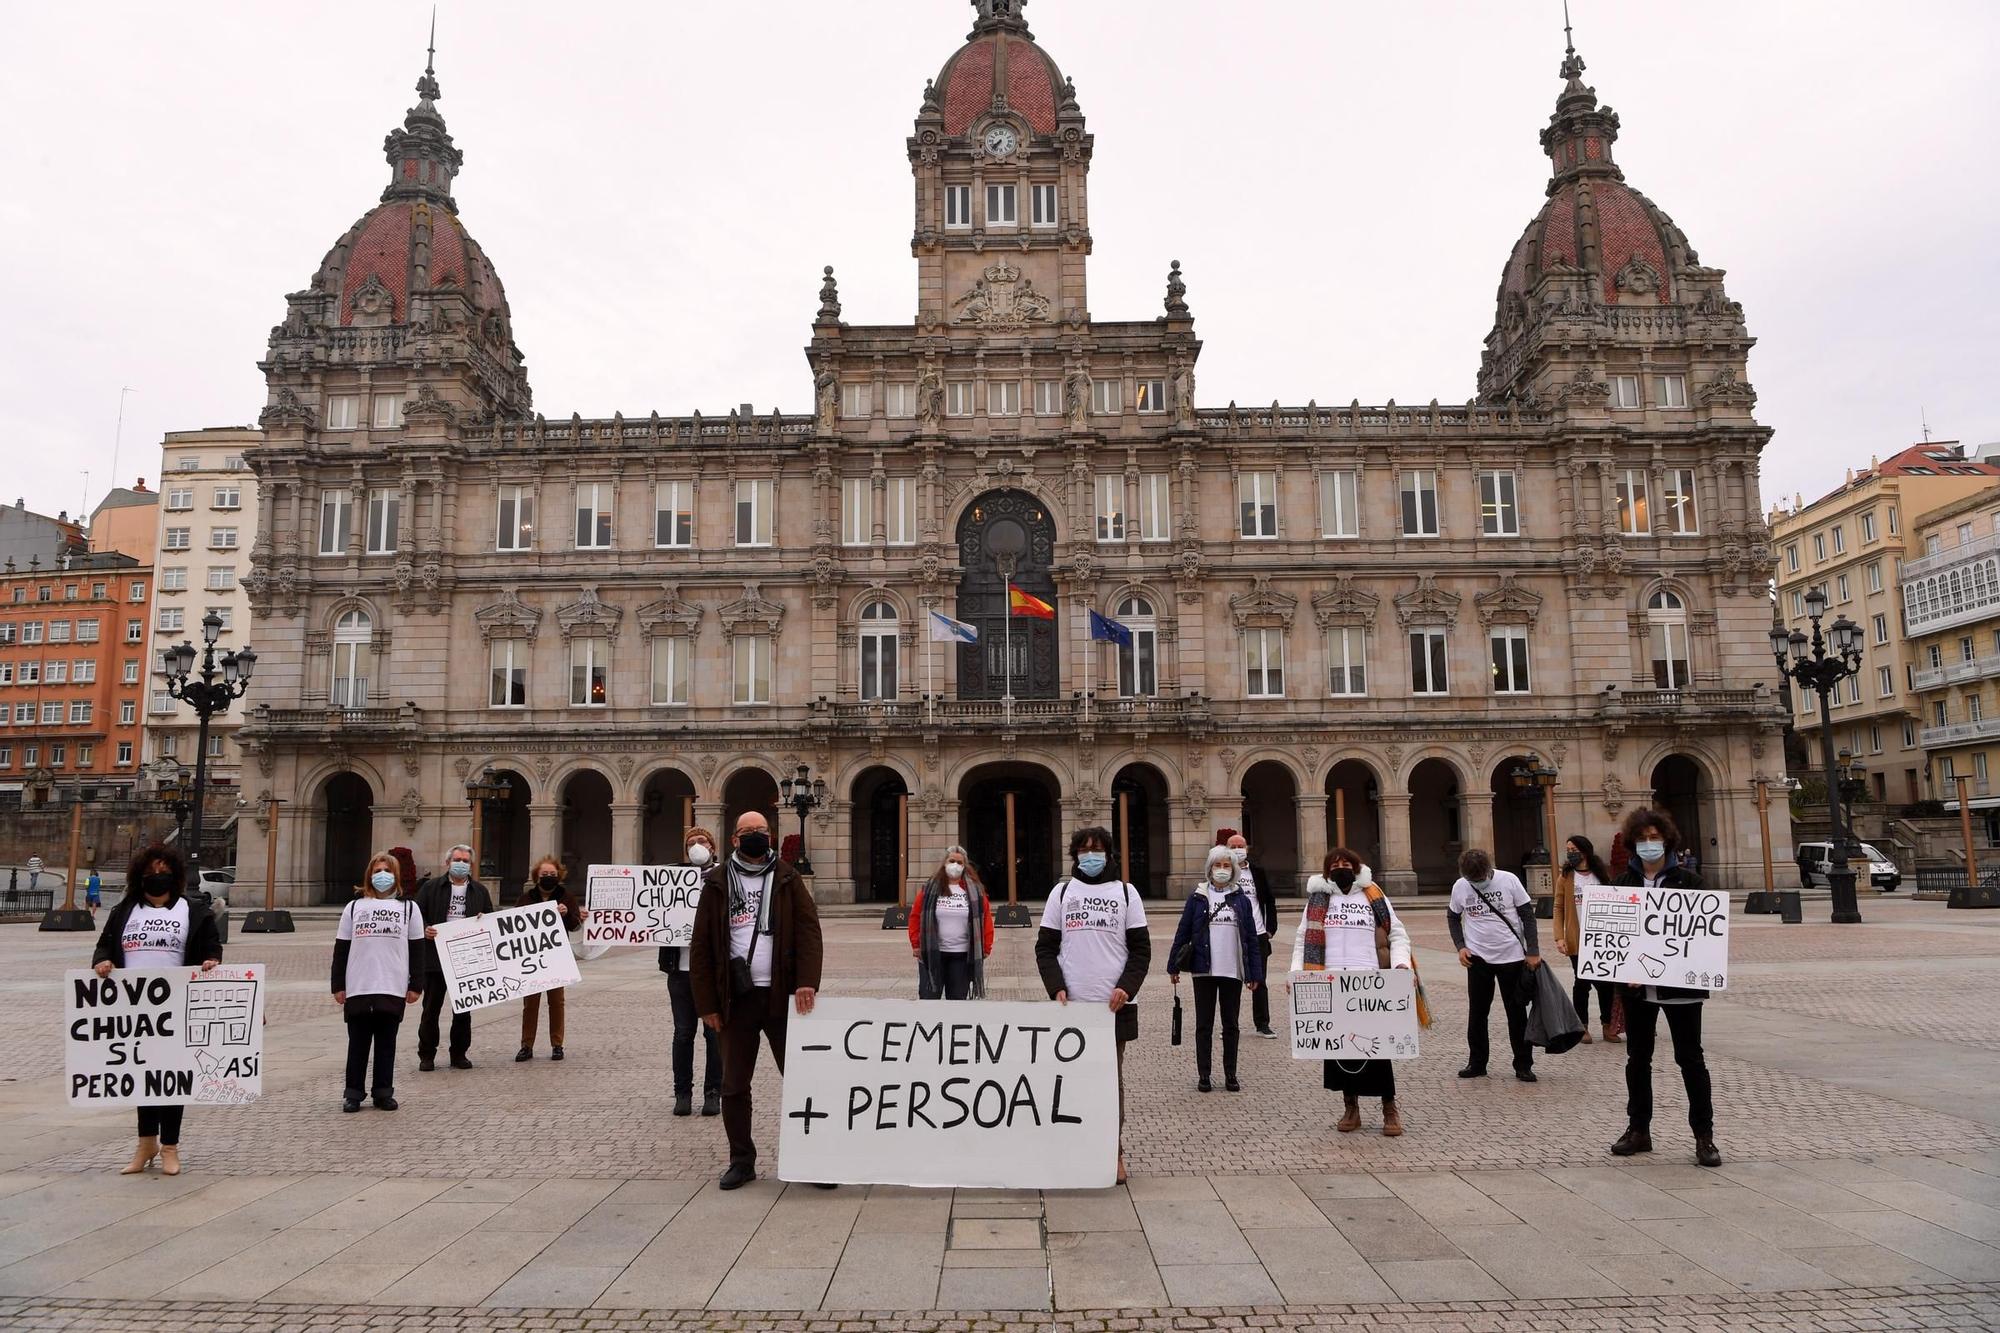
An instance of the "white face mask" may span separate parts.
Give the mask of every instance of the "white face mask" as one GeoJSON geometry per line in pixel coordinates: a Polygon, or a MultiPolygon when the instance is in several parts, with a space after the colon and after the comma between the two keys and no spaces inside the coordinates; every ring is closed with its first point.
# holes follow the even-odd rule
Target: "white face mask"
{"type": "Polygon", "coordinates": [[[1231,862],[1237,866],[1241,866],[1247,863],[1248,852],[1247,847],[1242,848],[1229,848],[1228,850],[1231,862]]]}
{"type": "Polygon", "coordinates": [[[1236,881],[1236,874],[1233,866],[1219,863],[1210,867],[1209,875],[1212,882],[1219,887],[1231,885],[1236,881]]]}
{"type": "Polygon", "coordinates": [[[944,870],[947,877],[953,880],[959,880],[964,874],[964,864],[954,861],[945,863],[944,870]]]}
{"type": "Polygon", "coordinates": [[[708,864],[712,858],[709,848],[704,843],[693,843],[688,848],[686,854],[689,863],[696,866],[702,866],[708,864]]]}

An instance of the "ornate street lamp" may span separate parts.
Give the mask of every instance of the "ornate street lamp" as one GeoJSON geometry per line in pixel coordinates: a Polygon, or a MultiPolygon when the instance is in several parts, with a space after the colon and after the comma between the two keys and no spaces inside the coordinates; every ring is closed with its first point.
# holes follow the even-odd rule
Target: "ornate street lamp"
{"type": "Polygon", "coordinates": [[[1534,812],[1535,844],[1525,855],[1523,863],[1533,865],[1549,864],[1550,856],[1545,828],[1546,805],[1558,775],[1556,770],[1541,763],[1539,759],[1531,756],[1529,760],[1517,763],[1510,772],[1510,778],[1517,792],[1531,802],[1534,812]]]}
{"type": "Polygon", "coordinates": [[[174,819],[176,827],[175,834],[177,844],[185,847],[185,826],[188,815],[193,806],[193,787],[191,771],[185,767],[178,767],[172,780],[161,780],[157,794],[158,798],[174,819]]]}
{"type": "Polygon", "coordinates": [[[247,691],[258,655],[248,646],[234,652],[224,652],[218,664],[216,642],[222,627],[221,617],[211,610],[201,621],[204,644],[199,654],[193,644],[184,640],[182,644],[162,651],[169,695],[194,709],[199,721],[188,856],[191,891],[199,889],[207,774],[208,740],[211,718],[227,710],[231,702],[247,691]],[[202,660],[198,677],[193,673],[197,655],[202,660]]]}
{"type": "Polygon", "coordinates": [[[1818,693],[1822,741],[1822,759],[1831,832],[1831,861],[1828,872],[1832,898],[1832,923],[1860,923],[1854,873],[1851,867],[1851,835],[1842,817],[1841,790],[1830,717],[1830,697],[1839,682],[1858,673],[1862,660],[1860,627],[1842,615],[1822,632],[1821,620],[1829,606],[1825,591],[1815,587],[1804,596],[1812,634],[1775,625],[1769,631],[1770,646],[1782,676],[1818,693]]]}
{"type": "Polygon", "coordinates": [[[465,787],[466,795],[472,810],[472,831],[470,841],[473,852],[473,864],[476,874],[484,875],[483,842],[484,809],[487,803],[505,801],[511,798],[511,781],[488,765],[478,774],[466,780],[465,787]]]}
{"type": "Polygon", "coordinates": [[[801,876],[810,876],[814,873],[807,852],[807,815],[823,804],[826,798],[826,784],[823,778],[812,778],[808,765],[802,763],[797,767],[796,776],[787,776],[780,784],[781,803],[797,812],[800,823],[800,844],[799,855],[794,865],[801,876]]]}

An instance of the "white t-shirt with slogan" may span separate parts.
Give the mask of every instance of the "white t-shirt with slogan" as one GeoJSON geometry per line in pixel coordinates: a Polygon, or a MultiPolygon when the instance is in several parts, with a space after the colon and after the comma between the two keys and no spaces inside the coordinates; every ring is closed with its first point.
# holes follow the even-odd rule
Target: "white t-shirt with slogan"
{"type": "Polygon", "coordinates": [[[424,922],[413,903],[398,898],[363,898],[352,900],[343,911],[335,939],[351,941],[346,970],[346,992],[349,996],[384,995],[402,998],[410,988],[408,941],[423,938],[424,922]]]}
{"type": "Polygon", "coordinates": [[[1219,890],[1211,885],[1204,885],[1201,891],[1205,900],[1204,912],[1212,912],[1209,918],[1211,977],[1241,980],[1242,976],[1242,953],[1240,929],[1235,908],[1227,899],[1235,890],[1219,890]]]}
{"type": "Polygon", "coordinates": [[[1525,957],[1518,920],[1503,919],[1491,909],[1496,906],[1517,918],[1519,908],[1531,904],[1532,899],[1519,879],[1510,872],[1496,869],[1483,894],[1462,877],[1455,882],[1450,898],[1450,909],[1460,915],[1466,947],[1471,954],[1493,965],[1522,961],[1525,957]]]}
{"type": "Polygon", "coordinates": [[[948,888],[938,894],[936,905],[937,917],[938,945],[942,953],[969,953],[971,949],[970,896],[962,889],[948,888]]]}
{"type": "Polygon", "coordinates": [[[725,867],[725,887],[732,872],[742,893],[742,903],[730,912],[731,956],[749,960],[753,986],[768,987],[772,984],[772,936],[757,933],[757,923],[764,894],[770,890],[773,873],[769,868],[760,874],[745,873],[739,867],[725,867]]]}
{"type": "Polygon", "coordinates": [[[1057,886],[1047,905],[1040,926],[1062,932],[1059,961],[1070,1001],[1107,1002],[1129,960],[1125,931],[1146,926],[1141,900],[1131,886],[1116,880],[1094,885],[1071,879],[1057,886]]]}
{"type": "Polygon", "coordinates": [[[129,915],[121,934],[121,948],[127,969],[156,969],[179,968],[184,962],[191,914],[189,901],[183,896],[167,907],[155,908],[140,900],[129,915]]]}

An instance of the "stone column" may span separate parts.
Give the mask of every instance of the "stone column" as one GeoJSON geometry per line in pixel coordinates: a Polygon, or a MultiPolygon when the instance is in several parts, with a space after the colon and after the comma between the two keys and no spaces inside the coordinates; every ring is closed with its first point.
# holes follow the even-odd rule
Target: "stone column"
{"type": "Polygon", "coordinates": [[[1411,798],[1408,792],[1383,790],[1378,805],[1381,822],[1382,865],[1373,867],[1376,881],[1390,894],[1415,894],[1418,887],[1412,859],[1410,814],[1411,798]]]}
{"type": "Polygon", "coordinates": [[[556,850],[560,829],[561,805],[553,800],[530,804],[527,808],[530,832],[530,857],[538,857],[556,850]]]}
{"type": "Polygon", "coordinates": [[[1297,830],[1296,834],[1300,869],[1298,883],[1283,890],[1284,894],[1303,893],[1306,880],[1312,875],[1318,873],[1331,844],[1327,841],[1326,812],[1330,798],[1323,793],[1306,793],[1295,796],[1297,830]]]}
{"type": "Polygon", "coordinates": [[[1494,850],[1495,824],[1493,814],[1494,796],[1489,790],[1473,790],[1460,796],[1461,826],[1466,848],[1482,848],[1490,853],[1494,850]]]}
{"type": "Polygon", "coordinates": [[[695,803],[695,824],[708,830],[716,836],[718,853],[727,851],[733,830],[722,827],[724,804],[719,800],[703,800],[697,799],[695,803]]]}
{"type": "Polygon", "coordinates": [[[615,862],[628,865],[638,863],[641,857],[643,804],[638,802],[613,802],[610,806],[612,821],[612,854],[615,862]]]}

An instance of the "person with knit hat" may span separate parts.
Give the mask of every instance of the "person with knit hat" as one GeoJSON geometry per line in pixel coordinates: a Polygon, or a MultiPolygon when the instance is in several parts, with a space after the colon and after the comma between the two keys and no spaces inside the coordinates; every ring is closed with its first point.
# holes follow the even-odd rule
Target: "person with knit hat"
{"type": "MultiPolygon", "coordinates": [[[[667,978],[672,1016],[672,1072],[674,1087],[673,1115],[684,1117],[692,1114],[694,1047],[697,1032],[701,1035],[704,1052],[703,1101],[701,1114],[706,1117],[721,1115],[721,1062],[717,1033],[699,1022],[689,971],[689,949],[665,945],[658,950],[658,968],[667,978]]],[[[685,832],[682,863],[706,873],[715,865],[715,839],[707,829],[696,825],[685,832]]]]}
{"type": "Polygon", "coordinates": [[[1232,1093],[1242,1090],[1238,1078],[1238,1017],[1242,990],[1261,991],[1265,973],[1262,939],[1251,898],[1238,883],[1238,870],[1227,848],[1219,845],[1208,851],[1202,880],[1185,903],[1168,956],[1168,973],[1177,993],[1181,971],[1191,973],[1196,1015],[1195,1051],[1199,1092],[1211,1092],[1211,1059],[1216,1011],[1221,1010],[1223,1064],[1226,1090],[1232,1093]]]}
{"type": "MultiPolygon", "coordinates": [[[[1264,867],[1251,863],[1249,843],[1241,832],[1227,827],[1217,829],[1213,846],[1225,848],[1238,872],[1238,884],[1252,901],[1259,948],[1264,958],[1270,958],[1276,928],[1277,910],[1275,895],[1264,867]]],[[[1274,1040],[1278,1035],[1273,1028],[1268,987],[1259,987],[1252,993],[1253,1026],[1260,1037],[1274,1040]]]]}

